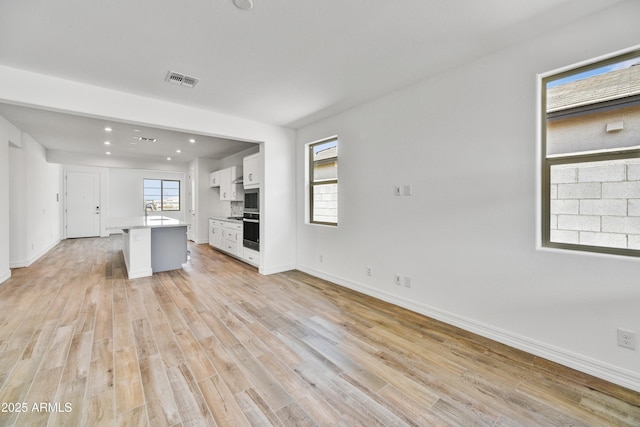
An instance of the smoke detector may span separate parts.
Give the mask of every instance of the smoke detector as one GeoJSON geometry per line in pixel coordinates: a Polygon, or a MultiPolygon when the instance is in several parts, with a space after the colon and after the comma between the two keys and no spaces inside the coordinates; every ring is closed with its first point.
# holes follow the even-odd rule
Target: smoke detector
{"type": "Polygon", "coordinates": [[[199,79],[194,77],[172,71],[169,71],[165,80],[170,83],[178,85],[185,86],[192,88],[198,83],[199,79]]]}

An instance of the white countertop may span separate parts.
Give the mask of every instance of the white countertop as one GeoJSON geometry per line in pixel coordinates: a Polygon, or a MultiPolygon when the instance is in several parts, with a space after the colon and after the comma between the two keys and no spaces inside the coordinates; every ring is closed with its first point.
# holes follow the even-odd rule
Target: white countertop
{"type": "Polygon", "coordinates": [[[110,219],[109,224],[106,228],[109,230],[127,229],[148,228],[175,227],[182,226],[189,226],[189,223],[168,217],[158,216],[141,216],[139,217],[132,217],[116,218],[110,219]]]}
{"type": "Polygon", "coordinates": [[[229,222],[240,223],[242,222],[242,218],[220,217],[209,217],[209,219],[214,220],[229,222]]]}

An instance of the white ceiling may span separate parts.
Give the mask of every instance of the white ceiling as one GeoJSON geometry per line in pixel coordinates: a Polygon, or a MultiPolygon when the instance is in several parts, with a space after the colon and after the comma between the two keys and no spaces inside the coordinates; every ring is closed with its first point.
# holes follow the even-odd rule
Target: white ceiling
{"type": "MultiPolygon", "coordinates": [[[[73,0],[0,0],[0,64],[272,124],[297,128],[380,96],[609,6],[622,0],[255,0],[253,10],[238,10],[231,0],[121,0],[99,1],[73,0]],[[167,84],[165,79],[169,69],[201,79],[195,88],[167,84]]],[[[23,128],[49,149],[57,149],[66,140],[65,149],[74,150],[79,147],[69,145],[69,132],[80,140],[93,132],[82,124],[85,119],[68,121],[68,126],[56,126],[61,118],[14,110],[15,106],[3,106],[0,113],[9,119],[12,114],[21,117],[23,128]]]]}
{"type": "Polygon", "coordinates": [[[236,141],[208,136],[198,135],[107,120],[68,114],[0,103],[0,114],[49,149],[54,150],[103,157],[108,154],[114,159],[131,158],[142,160],[170,161],[180,163],[189,162],[196,158],[221,159],[255,146],[253,143],[236,141]],[[154,138],[155,142],[144,141],[139,138],[154,138]],[[108,127],[110,132],[104,131],[108,127]]]}

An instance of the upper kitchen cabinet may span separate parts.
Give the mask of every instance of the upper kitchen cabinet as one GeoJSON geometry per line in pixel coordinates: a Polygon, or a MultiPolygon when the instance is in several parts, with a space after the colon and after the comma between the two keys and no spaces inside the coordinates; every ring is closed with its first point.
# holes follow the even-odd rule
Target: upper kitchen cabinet
{"type": "Polygon", "coordinates": [[[256,188],[260,187],[262,170],[260,162],[260,152],[252,155],[248,156],[243,159],[244,181],[244,188],[256,188]]]}
{"type": "Polygon", "coordinates": [[[220,187],[220,171],[215,171],[210,173],[210,187],[220,187]]]}
{"type": "Polygon", "coordinates": [[[220,193],[220,200],[227,201],[242,201],[244,195],[243,186],[238,182],[242,180],[242,174],[243,170],[242,166],[233,166],[219,171],[220,193]]]}

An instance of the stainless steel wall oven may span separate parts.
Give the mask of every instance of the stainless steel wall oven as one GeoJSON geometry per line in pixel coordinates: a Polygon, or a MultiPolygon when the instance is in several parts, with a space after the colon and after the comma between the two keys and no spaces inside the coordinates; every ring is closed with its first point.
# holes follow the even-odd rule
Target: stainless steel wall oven
{"type": "Polygon", "coordinates": [[[247,248],[259,251],[260,221],[259,198],[259,189],[246,189],[244,197],[243,233],[243,246],[247,248]]]}
{"type": "Polygon", "coordinates": [[[260,226],[259,213],[255,213],[245,212],[243,218],[243,246],[247,248],[259,251],[259,240],[260,226]]]}

